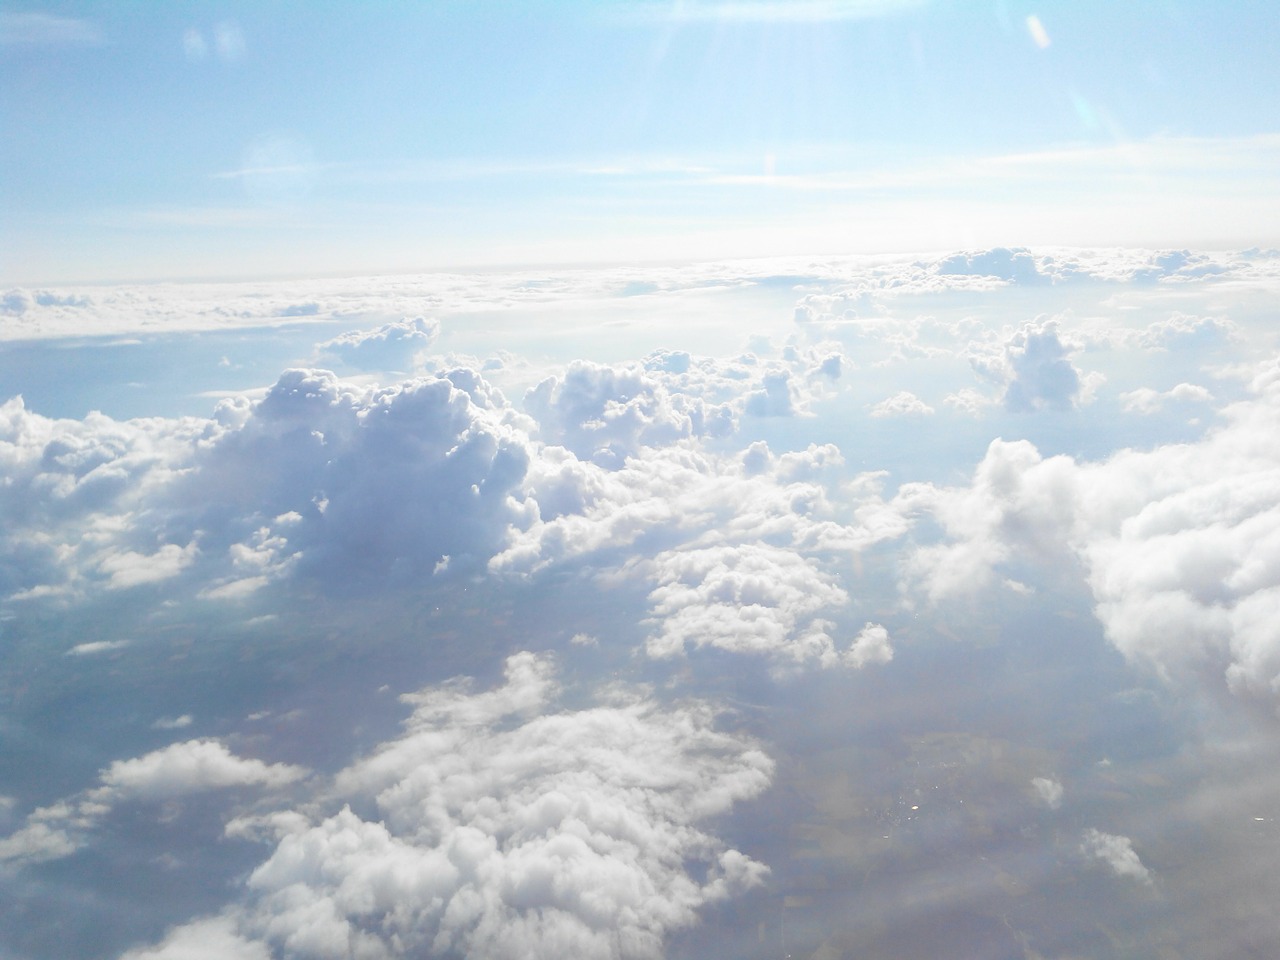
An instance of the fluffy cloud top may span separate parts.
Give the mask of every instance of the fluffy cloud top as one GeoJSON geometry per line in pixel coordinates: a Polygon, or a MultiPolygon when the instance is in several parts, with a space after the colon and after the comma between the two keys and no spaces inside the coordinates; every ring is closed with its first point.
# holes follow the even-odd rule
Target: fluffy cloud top
{"type": "Polygon", "coordinates": [[[658,583],[649,597],[654,632],[645,645],[651,657],[671,657],[704,646],[740,653],[766,655],[777,664],[816,662],[825,668],[844,663],[855,668],[888,661],[894,656],[885,628],[870,622],[841,653],[832,634],[836,624],[817,615],[836,612],[849,603],[849,595],[812,560],[792,550],[756,543],[671,551],[655,556],[650,573],[658,583]]]}
{"type": "Polygon", "coordinates": [[[20,396],[0,405],[0,467],[6,480],[0,487],[0,511],[9,532],[0,547],[0,591],[38,593],[71,589],[80,578],[102,582],[111,588],[123,588],[172,578],[195,559],[198,550],[190,537],[158,538],[155,530],[139,530],[129,518],[148,514],[159,494],[189,466],[194,447],[216,434],[216,424],[195,419],[117,421],[95,412],[80,420],[46,418],[27,409],[20,396]]]}
{"type": "Polygon", "coordinates": [[[85,845],[91,832],[116,805],[129,802],[159,802],[210,790],[243,787],[278,790],[305,777],[305,768],[281,763],[269,764],[257,759],[239,757],[217,740],[198,739],[173,744],[136,758],[114,762],[100,774],[98,786],[30,813],[23,827],[7,838],[0,839],[0,862],[33,863],[70,856],[85,845]]]}
{"type": "Polygon", "coordinates": [[[174,744],[137,758],[112,763],[101,775],[102,788],[94,792],[95,799],[158,801],[210,789],[240,786],[280,787],[293,782],[305,775],[303,768],[285,764],[268,764],[254,758],[242,758],[233,754],[220,742],[213,740],[192,740],[174,744]]]}
{"type": "Polygon", "coordinates": [[[1225,423],[1194,444],[1160,446],[1150,451],[1123,451],[1101,463],[1078,463],[1065,455],[1045,459],[1026,441],[993,441],[970,487],[941,491],[928,487],[912,487],[911,504],[938,517],[949,536],[941,544],[919,548],[907,562],[906,571],[935,600],[984,587],[1015,562],[1051,561],[1062,570],[1081,563],[1108,637],[1129,658],[1147,663],[1168,677],[1189,676],[1207,666],[1220,672],[1232,690],[1243,695],[1280,696],[1280,635],[1273,629],[1280,612],[1280,381],[1271,363],[1253,381],[1255,397],[1222,410],[1225,423]]]}
{"type": "Polygon", "coordinates": [[[859,668],[869,664],[884,664],[890,662],[894,654],[887,629],[882,625],[868,622],[855,638],[845,657],[846,661],[853,666],[859,668]]]}
{"type": "Polygon", "coordinates": [[[382,325],[370,330],[349,331],[318,345],[317,349],[321,354],[335,357],[351,366],[361,369],[378,370],[406,369],[412,365],[415,356],[428,348],[439,334],[440,324],[438,320],[416,317],[382,325]]]}
{"type": "Polygon", "coordinates": [[[1119,877],[1132,878],[1146,884],[1151,884],[1151,876],[1149,871],[1133,848],[1131,840],[1127,837],[1106,833],[1090,827],[1082,833],[1081,852],[1104,863],[1119,877]]]}
{"type": "Polygon", "coordinates": [[[1038,270],[1036,258],[1026,249],[993,248],[989,250],[975,253],[958,253],[939,261],[935,268],[938,274],[950,276],[986,276],[1022,284],[1046,283],[1047,278],[1038,270]]]}
{"type": "Polygon", "coordinates": [[[656,631],[646,645],[651,656],[673,656],[688,647],[711,646],[737,652],[768,653],[799,661],[814,658],[826,666],[840,661],[830,632],[834,624],[817,616],[821,611],[841,609],[850,599],[831,577],[796,552],[763,544],[665,552],[654,560],[656,587],[650,595],[656,631]]]}
{"type": "Polygon", "coordinates": [[[1018,413],[1043,408],[1068,409],[1074,405],[1080,394],[1082,382],[1079,371],[1070,363],[1069,351],[1058,336],[1058,324],[1054,321],[1025,324],[1005,341],[999,354],[974,357],[971,362],[979,374],[1004,385],[1003,401],[1007,409],[1018,413]]]}
{"type": "Polygon", "coordinates": [[[130,950],[121,956],[119,960],[273,960],[271,951],[266,944],[247,940],[236,932],[233,919],[226,917],[212,917],[173,929],[162,943],[155,946],[130,950]]]}
{"type": "Polygon", "coordinates": [[[248,899],[219,918],[203,919],[173,931],[157,948],[130,954],[136,960],[176,960],[195,943],[198,929],[216,933],[236,956],[259,957],[267,947],[294,957],[404,957],[430,954],[494,958],[659,958],[667,933],[694,922],[699,908],[760,884],[767,869],[736,850],[728,849],[698,825],[765,789],[773,765],[750,740],[717,730],[714,710],[696,701],[664,706],[636,691],[610,690],[600,705],[575,711],[556,709],[558,689],[550,661],[524,652],[508,659],[504,686],[480,693],[458,682],[407,697],[415,707],[403,734],[337,776],[332,799],[350,803],[328,816],[281,815],[232,824],[232,834],[274,831],[276,847],[247,880],[248,899]],[[377,809],[377,819],[353,811],[377,809]]]}
{"type": "Polygon", "coordinates": [[[527,436],[513,424],[514,414],[478,375],[465,369],[384,387],[358,388],[325,371],[288,370],[259,403],[228,406],[221,414],[229,427],[197,453],[195,469],[172,494],[191,510],[192,525],[211,541],[218,532],[232,568],[223,588],[275,575],[287,561],[298,559],[306,573],[325,579],[429,573],[450,556],[454,570],[486,559],[505,538],[508,523],[519,522],[521,508],[512,499],[528,466],[527,436]]]}
{"type": "Polygon", "coordinates": [[[905,416],[910,417],[926,416],[933,414],[935,410],[914,394],[908,391],[902,391],[873,405],[870,411],[870,416],[880,418],[905,416]]]}
{"type": "MultiPolygon", "coordinates": [[[[577,360],[561,377],[547,378],[525,395],[525,409],[538,420],[540,434],[549,443],[562,445],[581,458],[609,467],[620,466],[628,456],[636,456],[642,446],[666,446],[681,438],[705,432],[710,422],[732,423],[726,419],[727,411],[709,410],[703,400],[670,391],[664,383],[638,365],[619,368],[577,360]]],[[[687,369],[687,364],[680,364],[680,373],[687,369]]]]}
{"type": "Polygon", "coordinates": [[[1150,388],[1141,388],[1121,394],[1119,398],[1125,411],[1143,414],[1151,414],[1161,410],[1165,402],[1170,401],[1185,403],[1205,403],[1212,400],[1212,396],[1208,390],[1202,386],[1186,383],[1180,383],[1169,390],[1161,392],[1150,388]]]}
{"type": "Polygon", "coordinates": [[[0,464],[7,481],[0,489],[0,511],[11,531],[0,548],[0,588],[13,598],[149,587],[190,577],[203,585],[206,596],[240,596],[296,568],[323,579],[428,573],[449,556],[454,570],[485,562],[505,542],[509,525],[526,526],[529,509],[516,501],[530,459],[526,422],[476,372],[460,369],[384,387],[359,387],[321,370],[287,370],[259,401],[239,397],[221,403],[213,419],[115,421],[97,413],[81,421],[48,419],[27,410],[20,397],[0,406],[0,464]]]}

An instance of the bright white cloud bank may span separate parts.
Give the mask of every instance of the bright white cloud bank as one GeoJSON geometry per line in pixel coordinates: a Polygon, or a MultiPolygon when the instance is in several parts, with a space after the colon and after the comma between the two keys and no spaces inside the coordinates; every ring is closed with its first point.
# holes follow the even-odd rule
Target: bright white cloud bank
{"type": "MultiPolygon", "coordinates": [[[[297,366],[219,402],[208,417],[47,417],[18,397],[0,405],[0,623],[35,689],[53,673],[47,704],[78,683],[110,685],[201,657],[236,680],[285,685],[348,640],[323,616],[405,603],[349,645],[394,658],[333,666],[334,697],[377,715],[360,683],[392,689],[406,657],[450,664],[411,683],[463,671],[449,656],[506,658],[506,681],[486,690],[456,680],[405,698],[413,712],[397,736],[358,726],[322,763],[294,750],[305,736],[278,704],[158,699],[121,710],[112,733],[134,727],[140,744],[97,756],[79,771],[86,787],[5,786],[0,880],[85,864],[121,823],[189,808],[224,818],[228,844],[263,855],[239,868],[231,900],[204,901],[113,946],[141,958],[658,956],[710,909],[762,885],[790,911],[810,909],[799,842],[847,859],[884,857],[894,876],[916,842],[979,825],[1032,811],[1009,843],[1030,843],[1051,822],[1058,872],[1097,860],[1137,896],[1155,882],[1127,837],[1087,826],[1104,821],[1138,837],[1165,890],[1171,874],[1159,823],[1137,832],[1123,810],[1137,777],[1088,724],[1118,718],[1166,766],[1153,689],[1229,694],[1191,701],[1240,714],[1242,697],[1274,710],[1280,699],[1280,381],[1268,313],[1280,263],[1271,253],[986,250],[926,258],[798,265],[779,280],[758,264],[677,269],[645,285],[623,270],[562,278],[553,297],[592,303],[653,298],[653,315],[709,293],[783,287],[780,322],[711,353],[683,349],[675,321],[628,359],[499,356],[455,341],[449,318],[420,318],[429,289],[458,309],[545,306],[545,287],[444,277],[383,289],[228,289],[195,306],[202,323],[354,318],[305,342],[297,354],[346,372],[297,366]],[[1087,643],[1140,691],[1105,688],[1080,701],[1000,675],[1000,649],[964,644],[973,622],[997,638],[1015,610],[1066,615],[1043,635],[1087,643]],[[950,757],[928,778],[887,788],[872,756],[910,753],[943,725],[980,787],[964,788],[950,757]],[[787,797],[778,833],[752,848],[728,827],[776,779],[787,797]],[[188,726],[209,734],[154,748],[188,726]],[[1087,729],[1064,745],[1059,720],[1087,729]],[[855,728],[878,744],[843,742],[855,728]],[[1051,729],[1019,729],[1024,714],[1051,729]]],[[[79,311],[124,324],[129,302],[165,317],[192,306],[198,289],[13,292],[3,303],[12,322],[33,327],[79,311]]],[[[998,889],[1032,857],[1021,850],[994,873],[998,889]]],[[[1036,649],[1047,675],[1078,669],[1036,649]]],[[[20,733],[49,721],[33,706],[20,733]]]]}
{"type": "Polygon", "coordinates": [[[280,813],[231,823],[233,836],[273,835],[276,849],[247,879],[247,900],[220,917],[201,920],[171,932],[160,946],[126,953],[131,960],[186,957],[203,936],[210,935],[232,956],[375,957],[446,955],[501,958],[660,957],[666,934],[695,922],[698,909],[760,884],[768,868],[718,841],[701,825],[766,788],[774,765],[751,740],[716,730],[714,711],[695,701],[662,706],[639,690],[605,689],[599,705],[570,712],[559,707],[551,661],[523,652],[507,660],[505,685],[479,693],[459,683],[405,697],[415,707],[402,735],[336,775],[327,804],[344,803],[335,813],[280,813]]]}
{"type": "Polygon", "coordinates": [[[1164,445],[1148,451],[1125,450],[1100,463],[1080,462],[1065,456],[1043,458],[1031,443],[994,441],[968,487],[917,492],[946,530],[948,541],[917,551],[907,570],[935,601],[985,587],[1014,560],[1079,560],[1108,636],[1127,657],[1148,663],[1166,675],[1186,676],[1206,666],[1219,671],[1233,692],[1273,697],[1280,693],[1280,634],[1274,629],[1280,615],[1280,372],[1273,362],[1251,381],[1252,398],[1222,409],[1223,423],[1197,443],[1164,445]]]}

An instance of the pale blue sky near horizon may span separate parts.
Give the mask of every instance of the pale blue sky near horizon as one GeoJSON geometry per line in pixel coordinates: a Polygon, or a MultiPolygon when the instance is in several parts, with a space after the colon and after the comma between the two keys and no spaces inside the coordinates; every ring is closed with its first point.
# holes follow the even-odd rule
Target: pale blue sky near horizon
{"type": "Polygon", "coordinates": [[[1271,52],[1280,16],[1273,4],[938,2],[924,0],[743,1],[719,3],[154,4],[82,2],[14,5],[0,14],[0,203],[0,282],[9,284],[421,270],[463,265],[708,258],[1031,243],[1249,246],[1276,238],[1279,69],[1271,52]]]}

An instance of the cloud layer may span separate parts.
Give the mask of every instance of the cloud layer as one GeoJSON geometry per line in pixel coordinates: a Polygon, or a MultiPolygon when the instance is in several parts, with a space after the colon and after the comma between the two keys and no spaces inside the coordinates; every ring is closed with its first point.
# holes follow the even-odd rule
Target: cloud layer
{"type": "Polygon", "coordinates": [[[700,825],[765,789],[774,765],[751,740],[716,730],[715,711],[697,701],[662,705],[638,690],[604,690],[600,705],[571,711],[557,707],[558,691],[551,661],[523,652],[507,659],[504,685],[481,693],[460,682],[403,698],[415,707],[401,735],[338,774],[322,805],[343,804],[335,813],[286,812],[233,822],[227,830],[237,836],[273,835],[275,850],[246,880],[247,901],[224,914],[175,929],[160,946],[129,952],[131,960],[183,957],[202,936],[210,935],[234,956],[390,957],[438,954],[472,957],[659,957],[667,934],[693,923],[700,908],[759,885],[767,868],[718,841],[700,825]]]}

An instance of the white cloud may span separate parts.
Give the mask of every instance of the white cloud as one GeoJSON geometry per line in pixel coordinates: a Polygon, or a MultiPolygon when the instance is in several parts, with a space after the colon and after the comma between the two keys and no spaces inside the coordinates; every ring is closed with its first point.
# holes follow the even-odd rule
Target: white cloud
{"type": "Polygon", "coordinates": [[[185,714],[172,718],[160,718],[153,722],[152,729],[166,730],[181,729],[190,726],[193,722],[193,717],[189,714],[185,714]]]}
{"type": "Polygon", "coordinates": [[[92,641],[78,644],[67,650],[65,656],[83,656],[109,652],[122,649],[131,645],[129,640],[117,640],[115,641],[92,641]]]}
{"type": "Polygon", "coordinates": [[[841,661],[831,631],[834,625],[817,614],[842,609],[850,599],[834,578],[794,551],[759,543],[739,546],[722,546],[662,553],[652,561],[652,575],[658,584],[649,596],[655,631],[645,646],[651,656],[667,657],[683,653],[685,649],[711,646],[735,652],[761,654],[798,662],[813,659],[827,667],[841,661]]]}
{"type": "MultiPolygon", "coordinates": [[[[546,442],[565,446],[580,458],[611,467],[621,466],[627,457],[637,455],[641,446],[663,446],[704,431],[707,415],[706,403],[670,392],[653,374],[636,365],[618,368],[579,360],[570,365],[562,377],[548,377],[525,395],[524,406],[539,423],[540,434],[546,442]]],[[[670,358],[663,358],[662,363],[671,364],[670,358]]]]}
{"type": "Polygon", "coordinates": [[[761,379],[759,388],[747,395],[744,411],[750,415],[760,417],[790,417],[803,409],[798,390],[789,371],[776,371],[765,374],[761,379]]]}
{"type": "Polygon", "coordinates": [[[877,418],[894,417],[918,417],[932,415],[936,411],[914,394],[908,391],[901,391],[894,395],[873,405],[870,410],[870,416],[877,418]]]}
{"type": "Polygon", "coordinates": [[[1280,642],[1271,626],[1280,612],[1280,382],[1271,363],[1253,381],[1254,398],[1222,409],[1223,424],[1195,443],[1161,446],[1149,451],[1125,450],[1100,463],[1078,463],[1065,455],[1045,459],[1029,442],[993,441],[970,487],[941,491],[925,485],[910,488],[910,508],[929,512],[944,526],[945,540],[917,549],[904,564],[905,577],[934,601],[987,587],[1012,563],[1039,563],[1065,574],[1079,564],[1093,593],[1096,612],[1111,642],[1131,660],[1147,664],[1171,681],[1194,682],[1216,672],[1237,695],[1280,697],[1280,642]]]}
{"type": "Polygon", "coordinates": [[[1047,282],[1049,278],[1039,270],[1036,257],[1025,249],[994,248],[986,251],[971,253],[956,253],[937,262],[933,269],[941,276],[968,276],[991,277],[1008,282],[1024,284],[1039,284],[1047,282]]]}
{"type": "Polygon", "coordinates": [[[79,845],[65,830],[36,819],[7,837],[0,838],[0,863],[27,864],[63,858],[75,852],[79,845]]]}
{"type": "Polygon", "coordinates": [[[133,551],[111,552],[97,562],[97,569],[108,576],[106,584],[107,589],[119,589],[158,582],[176,576],[193,562],[198,554],[197,545],[193,542],[184,547],[168,543],[154,553],[146,555],[133,551]]]}
{"type": "Polygon", "coordinates": [[[196,506],[190,522],[212,542],[214,530],[222,536],[233,577],[215,589],[240,594],[256,586],[258,577],[278,576],[290,570],[321,578],[340,577],[347,582],[379,577],[394,569],[403,577],[434,570],[447,555],[451,571],[485,562],[505,540],[508,523],[522,523],[523,507],[513,500],[529,464],[528,439],[521,420],[477,374],[463,369],[383,387],[359,387],[318,369],[287,371],[258,403],[224,408],[229,427],[199,451],[194,470],[176,486],[173,495],[196,506]]]}
{"type": "Polygon", "coordinates": [[[1081,397],[1082,380],[1080,372],[1070,362],[1070,349],[1059,339],[1057,321],[1050,320],[1034,323],[1027,323],[1011,334],[997,350],[986,348],[975,351],[969,360],[977,374],[1004,386],[1003,401],[1007,409],[1017,412],[1026,412],[1044,408],[1069,410],[1081,397]]]}
{"type": "Polygon", "coordinates": [[[860,668],[869,664],[884,664],[892,661],[894,653],[887,629],[881,625],[868,622],[859,633],[844,658],[848,663],[856,668],[860,668]]]}
{"type": "Polygon", "coordinates": [[[1051,810],[1057,810],[1061,807],[1064,790],[1061,783],[1054,779],[1046,777],[1036,777],[1031,780],[1031,784],[1038,798],[1051,810]]]}
{"type": "Polygon", "coordinates": [[[105,42],[101,29],[91,21],[37,12],[0,12],[0,45],[9,46],[97,46],[105,42]]]}
{"type": "Polygon", "coordinates": [[[957,392],[946,396],[943,402],[970,416],[976,416],[989,406],[993,405],[996,401],[992,398],[970,388],[964,388],[957,392]]]}
{"type": "MultiPolygon", "coordinates": [[[[804,276],[806,290],[795,306],[799,324],[821,327],[842,343],[860,327],[873,329],[875,337],[910,343],[912,328],[928,324],[927,318],[889,316],[900,298],[953,291],[993,289],[1026,282],[1046,292],[1087,283],[1148,284],[1152,293],[1164,287],[1244,283],[1273,290],[1280,279],[1280,259],[1260,250],[1186,255],[1175,250],[1047,248],[1032,251],[995,249],[921,259],[910,256],[785,257],[693,263],[681,266],[558,268],[531,285],[527,272],[472,274],[443,273],[348,277],[294,281],[93,286],[58,289],[11,288],[0,293],[0,310],[17,321],[0,325],[0,339],[31,339],[93,335],[261,328],[307,321],[344,320],[376,324],[403,317],[468,315],[540,310],[550,304],[572,304],[575,309],[618,310],[632,287],[651,289],[667,304],[687,310],[687,296],[717,289],[729,291],[780,276],[804,276]]],[[[1011,170],[1025,168],[1033,176],[1056,163],[1072,166],[1103,160],[1117,168],[1132,169],[1134,144],[1121,149],[1038,154],[966,162],[966,175],[1005,180],[1011,170]]],[[[1258,154],[1244,163],[1271,169],[1280,139],[1273,137],[1224,145],[1213,141],[1166,141],[1141,148],[1180,168],[1187,163],[1177,145],[1206,163],[1202,154],[1237,149],[1258,154]]],[[[256,224],[278,216],[258,207],[156,209],[137,215],[147,223],[256,224]]],[[[234,179],[314,175],[322,169],[298,144],[293,156],[265,164],[248,163],[218,176],[234,179]]],[[[955,179],[953,165],[925,176],[927,182],[955,179]]],[[[1204,329],[1203,336],[1226,336],[1234,325],[1217,317],[1221,330],[1204,329]]],[[[916,174],[907,175],[910,186],[921,182],[916,174]]]]}
{"type": "Polygon", "coordinates": [[[1239,329],[1236,324],[1222,317],[1197,317],[1175,312],[1169,319],[1153,322],[1138,334],[1137,342],[1141,347],[1151,350],[1210,350],[1230,341],[1239,336],[1239,329]]]}
{"type": "Polygon", "coordinates": [[[816,445],[775,457],[761,441],[739,456],[717,456],[691,443],[653,449],[613,470],[581,461],[561,448],[545,448],[531,461],[526,493],[539,510],[539,519],[513,534],[508,546],[491,561],[492,570],[532,572],[588,555],[599,563],[635,561],[623,551],[642,539],[665,538],[667,542],[750,545],[764,539],[805,552],[857,550],[904,533],[910,523],[899,510],[887,508],[880,497],[878,474],[860,475],[846,484],[843,459],[834,444],[816,445]]]}
{"type": "Polygon", "coordinates": [[[1033,560],[1046,557],[1056,560],[1070,556],[1066,542],[1075,519],[1077,475],[1074,462],[1064,456],[1043,460],[1030,442],[993,440],[975,473],[971,487],[940,491],[928,485],[906,485],[900,495],[904,509],[927,511],[941,523],[948,537],[941,543],[919,547],[904,560],[903,568],[908,582],[919,584],[932,602],[972,593],[998,581],[996,573],[1017,554],[1033,560]]]}
{"type": "Polygon", "coordinates": [[[1051,44],[1051,40],[1047,31],[1038,16],[1033,14],[1028,16],[1025,21],[1029,35],[1037,47],[1041,49],[1047,49],[1051,44]]]}
{"type": "MultiPolygon", "coordinates": [[[[170,800],[209,790],[236,787],[276,789],[292,784],[308,774],[304,768],[282,763],[269,764],[253,758],[238,757],[217,740],[191,740],[170,745],[137,758],[114,762],[100,774],[97,786],[49,806],[36,809],[27,817],[25,825],[7,838],[0,838],[0,862],[30,863],[61,858],[73,854],[88,842],[88,835],[112,808],[122,803],[170,800]]],[[[167,727],[185,727],[181,717],[167,727]]]]}
{"type": "Polygon", "coordinates": [[[1188,403],[1207,403],[1213,400],[1212,394],[1202,386],[1186,383],[1181,383],[1163,393],[1150,388],[1141,388],[1120,394],[1119,398],[1125,411],[1142,414],[1151,414],[1161,410],[1165,402],[1170,400],[1188,403]]]}
{"type": "Polygon", "coordinates": [[[236,932],[234,918],[223,916],[196,921],[173,929],[160,944],[153,947],[132,949],[121,955],[120,960],[272,960],[272,953],[266,944],[245,939],[236,932]]]}
{"type": "Polygon", "coordinates": [[[101,787],[93,792],[94,799],[115,802],[126,800],[158,801],[211,789],[244,786],[277,788],[301,779],[306,772],[303,768],[281,763],[269,764],[253,758],[239,758],[218,741],[201,739],[176,743],[137,758],[112,763],[100,776],[101,787]]]}
{"type": "Polygon", "coordinates": [[[184,547],[158,541],[157,531],[136,530],[131,518],[146,513],[160,491],[190,463],[192,447],[211,431],[211,424],[193,419],[116,421],[94,412],[82,420],[55,420],[30,412],[18,396],[0,406],[0,467],[6,479],[0,490],[0,514],[9,532],[0,548],[0,590],[11,595],[72,591],[90,582],[118,588],[170,578],[196,556],[193,542],[184,547]]]}
{"type": "Polygon", "coordinates": [[[1129,838],[1103,832],[1093,828],[1084,830],[1081,843],[1081,852],[1085,855],[1102,861],[1119,877],[1132,878],[1146,884],[1152,883],[1150,872],[1142,863],[1129,838]]]}
{"type": "MultiPolygon", "coordinates": [[[[196,944],[198,930],[210,929],[237,955],[251,956],[254,943],[297,956],[409,956],[433,953],[480,957],[657,958],[668,934],[695,921],[698,909],[760,884],[767,868],[717,841],[699,825],[764,790],[774,766],[751,740],[716,730],[716,712],[700,702],[660,704],[638,691],[614,689],[600,705],[569,712],[556,707],[558,691],[550,661],[524,652],[507,660],[505,685],[479,694],[454,683],[405,698],[416,707],[402,735],[337,775],[331,798],[378,810],[378,819],[366,819],[345,805],[330,815],[275,815],[261,819],[261,828],[276,833],[276,848],[246,881],[246,900],[216,917],[179,927],[153,952],[134,951],[132,958],[177,958],[177,944],[196,944]]],[[[251,835],[256,828],[238,821],[236,835],[251,835]]]]}
{"type": "Polygon", "coordinates": [[[426,350],[439,337],[440,321],[419,316],[381,325],[370,330],[349,331],[318,345],[316,350],[323,355],[330,355],[356,368],[370,370],[406,370],[412,368],[416,356],[426,350]]]}

